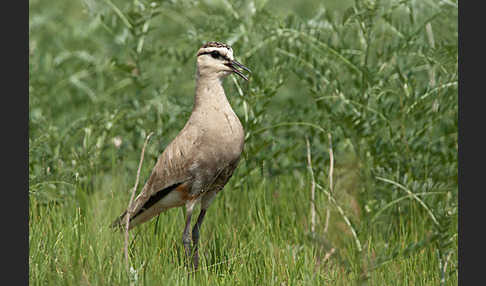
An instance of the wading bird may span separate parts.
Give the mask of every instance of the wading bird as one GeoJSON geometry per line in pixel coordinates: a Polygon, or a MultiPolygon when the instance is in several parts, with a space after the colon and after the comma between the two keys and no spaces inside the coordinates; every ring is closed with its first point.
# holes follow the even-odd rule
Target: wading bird
{"type": "Polygon", "coordinates": [[[222,79],[234,72],[245,80],[249,80],[238,68],[249,72],[251,71],[233,58],[233,50],[229,45],[218,42],[208,42],[197,51],[196,91],[192,113],[184,127],[171,143],[166,148],[160,156],[141,192],[134,201],[130,212],[125,211],[111,226],[125,227],[126,215],[132,214],[129,220],[129,229],[149,220],[167,209],[184,206],[186,210],[185,225],[183,232],[182,239],[187,259],[192,258],[193,267],[197,270],[199,262],[198,249],[199,232],[207,210],[217,193],[221,191],[232,175],[239,161],[244,146],[244,130],[241,123],[227,100],[222,84],[222,79]],[[191,218],[195,205],[200,202],[201,208],[197,221],[192,230],[192,250],[191,246],[191,218]]]}

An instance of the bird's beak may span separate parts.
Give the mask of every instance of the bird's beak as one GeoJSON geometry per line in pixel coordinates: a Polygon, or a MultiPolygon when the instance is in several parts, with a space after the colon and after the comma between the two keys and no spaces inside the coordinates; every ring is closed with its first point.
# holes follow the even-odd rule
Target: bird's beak
{"type": "Polygon", "coordinates": [[[245,80],[249,81],[248,80],[248,78],[239,70],[236,68],[238,67],[250,73],[251,73],[250,69],[249,69],[240,63],[235,60],[232,60],[224,65],[230,67],[233,72],[237,74],[245,80]]]}

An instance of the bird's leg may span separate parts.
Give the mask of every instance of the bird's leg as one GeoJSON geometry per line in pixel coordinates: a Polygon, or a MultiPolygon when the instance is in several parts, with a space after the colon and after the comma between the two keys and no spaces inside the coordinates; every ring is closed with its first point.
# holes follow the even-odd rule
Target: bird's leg
{"type": "Polygon", "coordinates": [[[188,261],[191,256],[191,236],[190,231],[192,212],[192,208],[187,208],[186,215],[186,221],[185,226],[182,237],[182,241],[184,246],[186,258],[186,262],[188,261]]]}
{"type": "Polygon", "coordinates": [[[197,270],[199,262],[198,249],[199,231],[207,210],[202,208],[199,215],[196,223],[193,228],[192,232],[193,248],[193,266],[195,270],[197,270]]]}

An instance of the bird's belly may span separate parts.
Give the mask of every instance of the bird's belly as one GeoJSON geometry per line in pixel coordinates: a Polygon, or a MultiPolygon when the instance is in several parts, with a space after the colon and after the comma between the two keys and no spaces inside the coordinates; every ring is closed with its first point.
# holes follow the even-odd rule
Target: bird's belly
{"type": "Polygon", "coordinates": [[[161,211],[174,207],[182,206],[185,202],[183,193],[179,191],[177,189],[173,191],[172,191],[154,205],[155,209],[161,211]]]}

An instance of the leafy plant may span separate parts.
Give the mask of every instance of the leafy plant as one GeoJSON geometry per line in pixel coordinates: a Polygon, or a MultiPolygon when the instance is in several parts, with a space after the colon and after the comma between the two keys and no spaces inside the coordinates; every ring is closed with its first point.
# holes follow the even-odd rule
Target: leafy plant
{"type": "MultiPolygon", "coordinates": [[[[240,165],[227,188],[235,190],[220,196],[218,206],[228,214],[235,213],[231,220],[240,228],[241,247],[225,240],[220,232],[230,235],[231,231],[217,224],[208,260],[215,270],[204,274],[213,281],[230,273],[229,285],[271,281],[285,284],[338,283],[333,273],[346,273],[345,281],[390,285],[396,266],[421,284],[431,283],[450,284],[457,280],[457,121],[458,117],[457,28],[457,1],[443,1],[310,1],[282,3],[275,1],[123,1],[115,0],[72,2],[31,0],[29,4],[29,187],[31,205],[30,222],[39,222],[41,214],[58,223],[60,232],[50,224],[30,224],[30,260],[37,273],[46,274],[45,282],[78,281],[76,274],[68,279],[58,265],[60,257],[74,255],[83,263],[68,266],[81,273],[109,272],[107,280],[97,276],[97,283],[124,284],[123,264],[108,264],[82,257],[81,252],[92,252],[88,246],[96,231],[84,220],[96,206],[110,200],[112,208],[119,207],[132,185],[144,139],[153,130],[152,143],[147,148],[141,177],[147,176],[157,157],[183,126],[190,114],[194,92],[195,54],[200,45],[210,39],[231,43],[237,59],[253,70],[249,83],[230,77],[224,82],[226,92],[246,131],[245,149],[240,165]],[[311,183],[306,162],[306,136],[310,142],[316,186],[317,234],[313,239],[306,236],[308,191],[311,183]],[[330,155],[330,133],[335,164],[332,192],[329,179],[330,155]],[[248,269],[224,264],[247,256],[248,269]],[[422,268],[428,275],[421,278],[407,266],[422,268]],[[67,227],[67,217],[75,220],[76,230],[67,227]],[[63,240],[59,233],[67,233],[65,248],[57,248],[63,240]],[[41,233],[48,233],[45,247],[40,240],[41,233]],[[268,278],[275,270],[281,276],[268,278]],[[298,261],[299,254],[309,260],[298,261]]],[[[162,275],[171,281],[181,282],[177,274],[149,274],[155,259],[144,246],[134,245],[137,281],[148,281],[146,275],[162,275]]],[[[103,233],[101,244],[114,239],[103,233]]],[[[177,251],[172,257],[159,258],[177,262],[177,251]]],[[[106,250],[100,257],[113,255],[116,251],[106,250]]],[[[150,246],[157,238],[146,237],[150,246]]],[[[164,224],[162,216],[153,227],[164,224]]],[[[165,226],[174,224],[165,218],[165,226]]]]}

